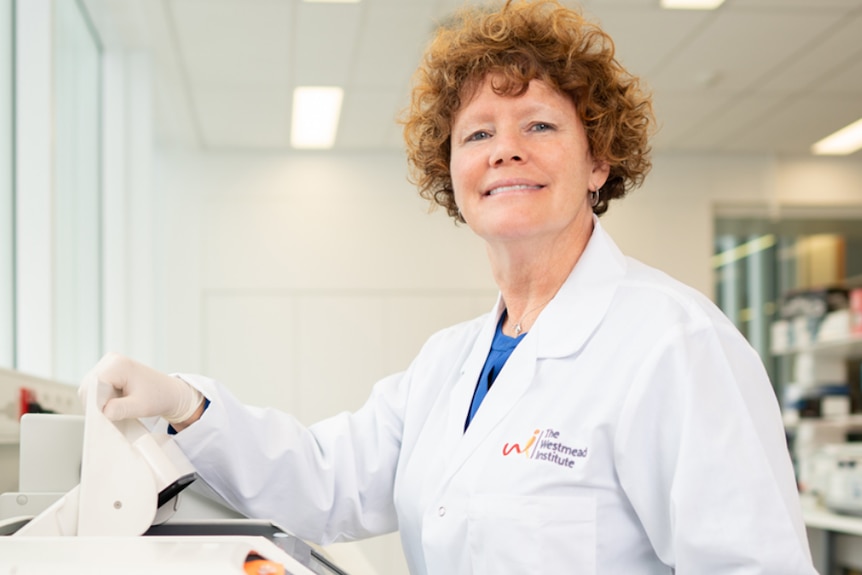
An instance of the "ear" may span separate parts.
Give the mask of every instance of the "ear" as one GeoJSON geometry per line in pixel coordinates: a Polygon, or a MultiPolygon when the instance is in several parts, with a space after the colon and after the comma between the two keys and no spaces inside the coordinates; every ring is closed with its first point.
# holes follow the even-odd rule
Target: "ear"
{"type": "Polygon", "coordinates": [[[590,184],[596,187],[591,189],[599,190],[605,183],[609,176],[610,168],[610,164],[603,160],[594,159],[590,179],[590,184]]]}

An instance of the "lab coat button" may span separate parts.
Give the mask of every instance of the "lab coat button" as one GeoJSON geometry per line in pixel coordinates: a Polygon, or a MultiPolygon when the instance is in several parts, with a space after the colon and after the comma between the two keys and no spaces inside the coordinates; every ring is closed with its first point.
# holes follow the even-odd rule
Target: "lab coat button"
{"type": "Polygon", "coordinates": [[[444,506],[440,506],[438,510],[438,515],[441,517],[445,516],[446,512],[446,508],[444,506]]]}

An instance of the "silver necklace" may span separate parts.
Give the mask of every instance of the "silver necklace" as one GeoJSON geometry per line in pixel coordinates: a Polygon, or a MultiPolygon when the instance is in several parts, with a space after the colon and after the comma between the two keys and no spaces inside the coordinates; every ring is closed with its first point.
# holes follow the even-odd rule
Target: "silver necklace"
{"type": "Polygon", "coordinates": [[[520,335],[522,331],[522,323],[527,316],[533,312],[547,305],[550,299],[542,304],[525,312],[518,321],[513,327],[516,336],[520,335]]]}

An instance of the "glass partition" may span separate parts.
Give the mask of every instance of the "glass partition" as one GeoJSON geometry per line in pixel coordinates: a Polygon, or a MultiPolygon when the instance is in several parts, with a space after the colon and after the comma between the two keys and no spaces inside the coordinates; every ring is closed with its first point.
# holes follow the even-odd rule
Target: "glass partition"
{"type": "Polygon", "coordinates": [[[715,291],[719,305],[759,352],[779,393],[795,379],[793,358],[788,354],[774,351],[784,345],[774,341],[773,324],[782,318],[781,306],[794,292],[826,290],[831,287],[846,290],[862,287],[862,221],[855,219],[822,218],[773,220],[766,218],[718,218],[716,222],[714,266],[715,274],[715,291]]]}
{"type": "Polygon", "coordinates": [[[101,51],[100,44],[81,2],[56,0],[54,6],[54,127],[55,131],[54,174],[54,234],[55,378],[76,384],[101,355],[101,194],[100,190],[101,156],[101,51]]]}
{"type": "Polygon", "coordinates": [[[13,23],[12,0],[0,0],[0,367],[14,368],[14,337],[15,331],[14,304],[14,223],[13,118],[13,23]]]}

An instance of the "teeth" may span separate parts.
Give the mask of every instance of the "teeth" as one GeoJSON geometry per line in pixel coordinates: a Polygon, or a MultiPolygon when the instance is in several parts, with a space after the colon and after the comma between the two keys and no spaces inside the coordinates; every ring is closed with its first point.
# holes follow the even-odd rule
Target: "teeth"
{"type": "Polygon", "coordinates": [[[515,185],[511,186],[505,186],[493,189],[489,191],[489,195],[495,195],[499,193],[510,191],[528,189],[537,189],[541,186],[529,185],[515,185]]]}

